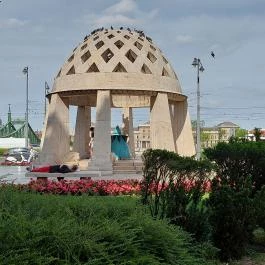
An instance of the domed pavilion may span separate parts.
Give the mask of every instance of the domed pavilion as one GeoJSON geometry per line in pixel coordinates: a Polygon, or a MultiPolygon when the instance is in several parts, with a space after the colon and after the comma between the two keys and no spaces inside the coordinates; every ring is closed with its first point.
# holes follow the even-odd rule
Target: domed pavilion
{"type": "Polygon", "coordinates": [[[182,92],[178,78],[169,62],[155,43],[141,31],[126,29],[103,29],[94,30],[90,35],[85,37],[83,42],[76,47],[59,71],[54,81],[53,90],[48,94],[49,103],[43,138],[43,146],[41,156],[41,163],[56,163],[70,150],[69,131],[69,105],[77,106],[76,123],[73,150],[79,153],[81,158],[88,155],[90,136],[89,132],[91,124],[91,108],[96,107],[93,154],[89,168],[103,172],[112,172],[111,147],[111,108],[123,108],[124,131],[128,135],[130,150],[134,154],[133,113],[133,108],[150,108],[150,117],[151,147],[155,149],[165,149],[186,156],[191,156],[195,154],[195,150],[186,96],[182,92]]]}

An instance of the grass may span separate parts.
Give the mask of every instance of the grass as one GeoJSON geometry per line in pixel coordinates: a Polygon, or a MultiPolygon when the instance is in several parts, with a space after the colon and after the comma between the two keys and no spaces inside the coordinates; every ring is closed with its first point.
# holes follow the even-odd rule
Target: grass
{"type": "Polygon", "coordinates": [[[245,257],[240,260],[229,263],[229,265],[264,265],[265,263],[265,253],[255,252],[252,251],[249,255],[245,257]]]}
{"type": "Polygon", "coordinates": [[[153,220],[146,209],[141,206],[136,198],[130,197],[105,197],[69,196],[43,195],[16,191],[11,188],[0,188],[0,265],[20,264],[54,264],[81,264],[102,265],[107,264],[132,265],[136,264],[141,265],[176,264],[180,265],[213,264],[202,257],[200,249],[193,246],[189,235],[177,227],[170,226],[164,221],[153,220]]]}

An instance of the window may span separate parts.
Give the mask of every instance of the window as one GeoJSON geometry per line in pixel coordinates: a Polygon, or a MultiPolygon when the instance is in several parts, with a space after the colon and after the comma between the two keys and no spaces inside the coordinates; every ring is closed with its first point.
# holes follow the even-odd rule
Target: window
{"type": "Polygon", "coordinates": [[[84,50],[87,46],[87,44],[84,44],[81,48],[81,50],[84,50]]]}
{"type": "Polygon", "coordinates": [[[147,57],[153,64],[157,59],[151,52],[148,52],[147,57]]]}
{"type": "Polygon", "coordinates": [[[125,55],[133,64],[135,60],[136,60],[137,56],[134,52],[130,49],[125,55]]]}
{"type": "Polygon", "coordinates": [[[88,51],[84,53],[81,57],[82,63],[85,63],[91,56],[90,52],[88,51]]]}
{"type": "Polygon", "coordinates": [[[143,46],[144,45],[140,44],[137,40],[134,44],[139,50],[141,50],[143,46]]]}
{"type": "Polygon", "coordinates": [[[113,72],[127,72],[123,65],[120,63],[119,62],[115,68],[114,68],[113,72]]]}
{"type": "Polygon", "coordinates": [[[169,77],[169,75],[165,68],[163,68],[162,72],[162,76],[166,76],[169,77]]]}
{"type": "Polygon", "coordinates": [[[118,48],[120,49],[124,44],[121,40],[119,40],[114,43],[117,47],[118,48]]]}
{"type": "Polygon", "coordinates": [[[107,63],[114,55],[114,53],[109,49],[106,50],[106,51],[101,54],[103,55],[101,55],[105,62],[107,63]]]}
{"type": "Polygon", "coordinates": [[[141,67],[141,72],[145,74],[152,74],[152,73],[149,68],[148,68],[146,64],[143,64],[142,69],[141,67]]]}
{"type": "Polygon", "coordinates": [[[68,60],[68,62],[69,62],[73,61],[74,57],[74,54],[70,56],[68,60]]]}
{"type": "Polygon", "coordinates": [[[104,42],[102,41],[100,41],[95,45],[97,49],[100,49],[104,44],[104,42]]]}
{"type": "Polygon", "coordinates": [[[99,70],[96,64],[94,62],[89,68],[87,71],[87,73],[95,72],[99,72],[99,70]]]}
{"type": "Polygon", "coordinates": [[[107,37],[110,39],[111,39],[115,36],[112,34],[111,34],[107,37]]]}
{"type": "Polygon", "coordinates": [[[69,71],[68,71],[66,75],[70,75],[75,74],[75,68],[76,67],[72,66],[69,71]]]}
{"type": "Polygon", "coordinates": [[[152,45],[150,45],[150,48],[154,51],[156,51],[156,48],[152,45]]]}

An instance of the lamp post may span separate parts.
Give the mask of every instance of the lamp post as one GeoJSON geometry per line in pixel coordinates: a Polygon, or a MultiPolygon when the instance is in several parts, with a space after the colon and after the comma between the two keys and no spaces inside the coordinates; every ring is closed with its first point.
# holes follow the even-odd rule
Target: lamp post
{"type": "Polygon", "coordinates": [[[44,112],[44,118],[45,120],[47,109],[47,98],[46,97],[49,92],[50,87],[49,86],[47,82],[45,80],[45,105],[44,109],[45,107],[44,112]]]}
{"type": "Polygon", "coordinates": [[[200,160],[201,156],[201,148],[200,129],[200,80],[199,73],[204,71],[204,67],[203,67],[200,59],[198,58],[194,58],[192,65],[195,67],[197,67],[197,113],[196,132],[196,159],[199,160],[200,160]]]}
{"type": "Polygon", "coordinates": [[[25,138],[25,147],[28,147],[28,133],[29,129],[28,122],[28,66],[26,67],[24,67],[23,72],[26,76],[26,107],[25,124],[24,134],[25,138]]]}

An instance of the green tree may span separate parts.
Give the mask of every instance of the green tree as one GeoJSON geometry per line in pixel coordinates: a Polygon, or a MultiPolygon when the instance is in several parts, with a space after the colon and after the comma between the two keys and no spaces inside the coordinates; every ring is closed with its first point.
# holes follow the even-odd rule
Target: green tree
{"type": "Polygon", "coordinates": [[[253,133],[257,142],[261,141],[261,129],[256,127],[255,126],[254,131],[253,133]]]}
{"type": "Polygon", "coordinates": [[[237,128],[235,132],[235,137],[239,138],[243,138],[246,137],[246,136],[248,132],[246,129],[238,128],[237,128]]]}

